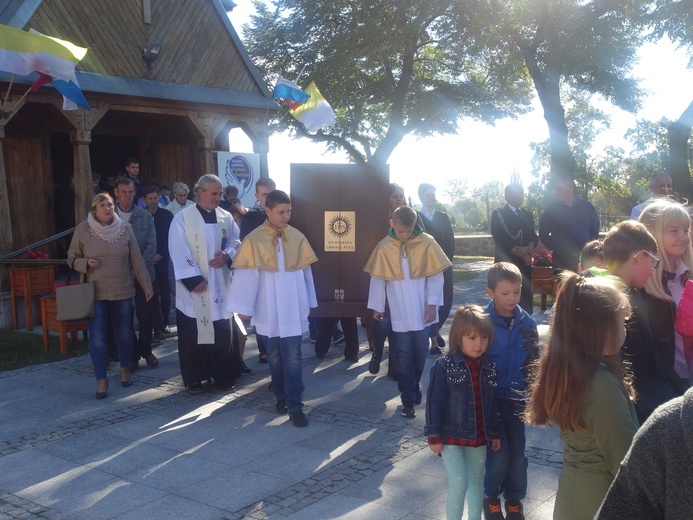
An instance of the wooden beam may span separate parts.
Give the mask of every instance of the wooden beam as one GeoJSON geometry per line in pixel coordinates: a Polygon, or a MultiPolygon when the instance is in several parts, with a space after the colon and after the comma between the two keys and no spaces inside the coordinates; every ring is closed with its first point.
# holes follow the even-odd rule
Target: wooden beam
{"type": "Polygon", "coordinates": [[[70,138],[73,145],[74,169],[75,207],[75,222],[78,223],[84,220],[89,212],[92,198],[92,188],[91,175],[92,171],[90,157],[89,145],[91,142],[91,131],[85,130],[75,130],[70,133],[70,138]]]}
{"type": "Polygon", "coordinates": [[[4,126],[0,126],[0,249],[8,251],[12,250],[13,241],[12,224],[9,202],[8,191],[7,173],[5,168],[4,145],[5,130],[4,126]]]}
{"type": "Polygon", "coordinates": [[[142,0],[143,22],[146,24],[151,24],[151,9],[150,0],[142,0]]]}
{"type": "Polygon", "coordinates": [[[75,130],[85,130],[89,131],[93,130],[96,125],[110,109],[109,105],[107,103],[99,106],[95,106],[90,110],[82,109],[67,111],[62,110],[62,102],[54,101],[55,106],[59,108],[61,113],[66,120],[68,120],[75,130]]]}

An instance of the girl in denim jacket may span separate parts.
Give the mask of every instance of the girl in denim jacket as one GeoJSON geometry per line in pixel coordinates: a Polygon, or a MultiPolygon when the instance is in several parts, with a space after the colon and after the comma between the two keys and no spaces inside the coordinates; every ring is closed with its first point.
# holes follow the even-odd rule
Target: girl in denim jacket
{"type": "Polygon", "coordinates": [[[446,501],[447,519],[461,520],[464,509],[464,500],[468,490],[469,520],[480,520],[484,495],[483,484],[487,443],[494,452],[500,449],[499,427],[493,392],[496,385],[496,367],[483,355],[492,342],[494,327],[488,316],[480,306],[471,305],[458,308],[454,316],[449,335],[449,354],[438,359],[431,370],[427,397],[425,434],[432,451],[442,457],[448,477],[448,491],[446,501]]]}

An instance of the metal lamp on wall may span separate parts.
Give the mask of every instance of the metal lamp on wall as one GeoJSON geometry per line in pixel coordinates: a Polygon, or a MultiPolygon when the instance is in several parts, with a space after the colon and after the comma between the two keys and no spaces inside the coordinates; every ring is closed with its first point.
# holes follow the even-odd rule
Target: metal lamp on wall
{"type": "Polygon", "coordinates": [[[153,64],[158,58],[162,48],[162,44],[158,42],[153,42],[146,47],[142,52],[142,58],[145,62],[147,70],[149,76],[151,76],[153,71],[153,64]]]}

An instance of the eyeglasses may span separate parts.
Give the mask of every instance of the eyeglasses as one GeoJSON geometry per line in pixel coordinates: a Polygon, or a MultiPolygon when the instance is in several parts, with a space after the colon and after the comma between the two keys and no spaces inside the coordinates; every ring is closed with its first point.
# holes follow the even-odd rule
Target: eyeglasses
{"type": "Polygon", "coordinates": [[[654,255],[648,251],[646,250],[642,250],[635,254],[633,258],[637,257],[641,252],[646,254],[652,259],[653,263],[651,270],[656,270],[660,262],[660,258],[654,255]]]}

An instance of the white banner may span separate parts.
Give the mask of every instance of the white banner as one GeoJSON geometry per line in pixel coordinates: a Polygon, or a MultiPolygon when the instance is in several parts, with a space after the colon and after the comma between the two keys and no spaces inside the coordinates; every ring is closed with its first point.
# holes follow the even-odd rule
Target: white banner
{"type": "Polygon", "coordinates": [[[237,187],[239,191],[239,199],[243,205],[247,208],[253,207],[256,201],[255,195],[255,184],[260,177],[260,159],[259,154],[252,153],[230,152],[217,152],[218,168],[218,176],[221,178],[224,189],[227,185],[233,185],[237,187]]]}

